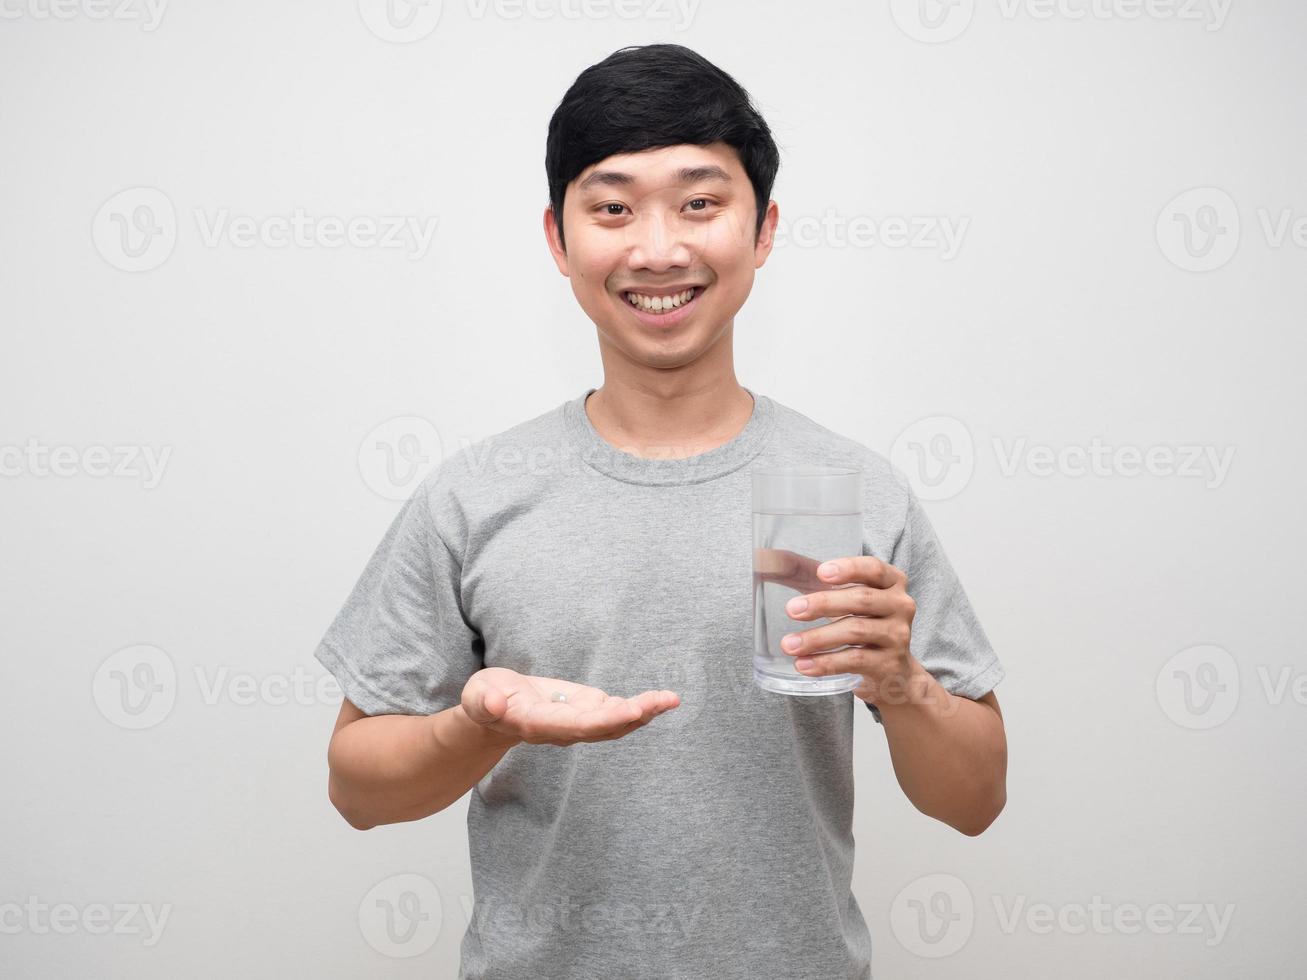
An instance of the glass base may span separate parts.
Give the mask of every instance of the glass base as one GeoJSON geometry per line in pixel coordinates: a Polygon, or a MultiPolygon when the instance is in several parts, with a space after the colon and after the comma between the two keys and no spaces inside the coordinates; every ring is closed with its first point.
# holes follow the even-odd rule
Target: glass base
{"type": "Polygon", "coordinates": [[[754,672],[754,680],[758,687],[774,693],[799,696],[820,696],[841,694],[852,691],[862,683],[863,679],[860,675],[846,674],[810,678],[801,676],[768,674],[761,671],[755,665],[754,672]]]}

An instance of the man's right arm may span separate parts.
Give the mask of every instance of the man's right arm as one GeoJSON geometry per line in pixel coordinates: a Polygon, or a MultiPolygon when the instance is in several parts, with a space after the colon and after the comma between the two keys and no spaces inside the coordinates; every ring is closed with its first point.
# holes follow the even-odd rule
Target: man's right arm
{"type": "Polygon", "coordinates": [[[344,698],[328,750],[330,801],[352,827],[363,831],[381,825],[418,820],[444,809],[469,792],[519,740],[503,736],[469,718],[461,703],[430,716],[390,714],[367,716],[349,700],[344,698]]]}
{"type": "Polygon", "coordinates": [[[527,676],[499,666],[477,670],[463,687],[460,704],[428,716],[393,714],[367,715],[345,698],[328,750],[330,800],[351,826],[362,830],[385,824],[417,820],[443,810],[474,786],[518,743],[562,746],[622,738],[681,703],[674,691],[650,690],[630,698],[609,695],[601,689],[555,678],[527,676]]]}

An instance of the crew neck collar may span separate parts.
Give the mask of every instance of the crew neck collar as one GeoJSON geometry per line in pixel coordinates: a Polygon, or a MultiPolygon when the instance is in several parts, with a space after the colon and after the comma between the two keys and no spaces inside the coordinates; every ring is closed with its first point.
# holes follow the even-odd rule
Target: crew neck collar
{"type": "Polygon", "coordinates": [[[563,405],[563,412],[569,437],[580,451],[585,462],[598,471],[616,479],[635,484],[671,486],[703,482],[723,476],[741,467],[758,454],[771,434],[774,422],[774,404],[767,396],[741,385],[754,399],[753,412],[741,431],[730,440],[706,452],[690,456],[677,455],[674,449],[664,456],[642,457],[625,451],[606,441],[595,429],[585,410],[585,401],[597,388],[589,388],[563,405]]]}

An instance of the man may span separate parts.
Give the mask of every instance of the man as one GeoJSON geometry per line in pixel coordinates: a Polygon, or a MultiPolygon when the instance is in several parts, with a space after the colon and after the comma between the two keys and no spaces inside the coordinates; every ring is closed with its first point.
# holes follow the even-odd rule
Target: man
{"type": "Polygon", "coordinates": [[[779,157],[766,124],[731,77],[683,46],[661,44],[622,49],[579,75],[550,120],[546,159],[550,196],[543,227],[554,259],[598,333],[605,383],[442,461],[398,514],[316,654],[346,692],[329,751],[331,801],[357,829],[427,817],[472,791],[467,818],[476,902],[462,945],[461,978],[870,978],[870,936],[850,886],[854,855],[852,733],[859,700],[883,726],[900,786],[918,809],[972,836],[985,830],[1005,804],[1006,742],[993,686],[1005,675],[922,509],[883,457],[736,381],[732,357],[734,321],[771,249],[779,210],[770,197],[779,157]],[[764,692],[752,680],[750,469],[760,466],[835,462],[861,466],[865,479],[863,552],[835,561],[787,611],[796,621],[830,618],[828,625],[798,631],[797,668],[809,676],[855,672],[866,679],[851,695],[800,697],[764,692]]]}

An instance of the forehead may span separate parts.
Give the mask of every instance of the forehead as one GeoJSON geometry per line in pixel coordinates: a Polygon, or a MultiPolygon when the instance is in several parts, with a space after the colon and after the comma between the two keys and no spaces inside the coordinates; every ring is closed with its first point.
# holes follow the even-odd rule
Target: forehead
{"type": "Polygon", "coordinates": [[[616,188],[650,189],[661,186],[676,186],[713,182],[729,185],[742,181],[744,176],[737,154],[728,144],[718,143],[705,146],[687,144],[613,155],[586,168],[574,180],[575,189],[582,195],[599,193],[616,188]]]}

